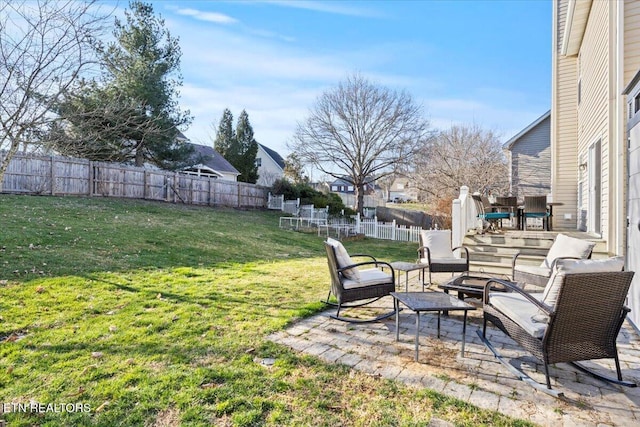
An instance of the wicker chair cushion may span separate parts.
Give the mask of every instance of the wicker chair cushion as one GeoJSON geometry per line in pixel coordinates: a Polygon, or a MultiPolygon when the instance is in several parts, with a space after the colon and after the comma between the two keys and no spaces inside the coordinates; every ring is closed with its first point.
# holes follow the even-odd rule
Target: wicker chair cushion
{"type": "Polygon", "coordinates": [[[451,230],[422,230],[421,233],[422,245],[429,248],[431,259],[438,258],[455,258],[451,245],[451,230]]]}
{"type": "Polygon", "coordinates": [[[555,259],[562,257],[569,258],[579,258],[581,259],[588,258],[592,251],[596,243],[567,236],[563,234],[558,234],[540,267],[551,268],[555,259]]]}
{"type": "MultiPolygon", "coordinates": [[[[492,306],[523,328],[527,333],[536,338],[540,338],[543,336],[547,326],[546,322],[543,323],[534,321],[533,318],[538,315],[538,308],[519,293],[489,293],[489,301],[492,306]]],[[[540,293],[532,293],[530,294],[540,301],[542,294],[540,293]]]]}
{"type": "Polygon", "coordinates": [[[577,273],[586,273],[609,272],[622,271],[624,266],[624,257],[614,257],[612,258],[594,260],[588,259],[580,260],[562,259],[558,259],[553,272],[543,292],[542,301],[551,307],[555,309],[556,302],[566,274],[577,273]]]}
{"type": "Polygon", "coordinates": [[[392,279],[392,276],[383,272],[379,269],[374,268],[370,269],[359,270],[359,274],[360,278],[358,280],[348,279],[343,280],[343,287],[346,289],[351,289],[381,284],[390,283],[392,279]]]}
{"type": "MultiPolygon", "coordinates": [[[[439,264],[458,265],[462,265],[466,266],[467,262],[465,258],[437,258],[437,259],[432,257],[431,260],[431,264],[439,264]]],[[[428,259],[426,258],[420,258],[419,262],[424,264],[428,263],[428,259]]]]}
{"type": "MultiPolygon", "coordinates": [[[[341,242],[337,240],[331,238],[327,238],[327,243],[334,247],[336,255],[336,259],[338,264],[338,268],[342,268],[354,264],[350,257],[348,253],[341,242]]],[[[360,276],[359,272],[357,268],[352,268],[341,271],[346,280],[347,279],[358,281],[360,280],[360,276]]]]}

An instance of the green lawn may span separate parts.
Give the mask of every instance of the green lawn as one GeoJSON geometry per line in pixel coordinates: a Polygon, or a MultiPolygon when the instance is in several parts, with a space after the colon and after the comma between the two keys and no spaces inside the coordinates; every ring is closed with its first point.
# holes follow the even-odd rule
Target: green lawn
{"type": "MultiPolygon", "coordinates": [[[[192,207],[139,201],[92,198],[62,198],[0,195],[0,403],[51,405],[48,412],[20,412],[1,415],[10,427],[39,425],[154,426],[191,425],[268,425],[351,426],[426,425],[433,416],[461,425],[529,425],[448,398],[428,390],[414,391],[394,382],[354,372],[343,366],[328,364],[267,341],[265,336],[323,308],[319,301],[328,290],[328,274],[321,239],[317,235],[278,230],[278,213],[192,207]],[[276,358],[276,364],[269,369],[256,362],[266,357],[276,358]],[[66,412],[74,404],[88,411],[66,412]]],[[[349,251],[374,254],[384,260],[412,260],[416,245],[367,239],[346,244],[349,251]]]]}

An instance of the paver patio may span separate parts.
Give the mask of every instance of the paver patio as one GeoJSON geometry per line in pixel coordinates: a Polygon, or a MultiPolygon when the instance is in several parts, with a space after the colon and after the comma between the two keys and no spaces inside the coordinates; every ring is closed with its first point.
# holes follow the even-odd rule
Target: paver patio
{"type": "MultiPolygon", "coordinates": [[[[288,346],[297,351],[316,356],[329,363],[340,363],[369,374],[400,381],[412,387],[429,388],[489,410],[496,410],[506,415],[529,420],[542,426],[619,426],[640,425],[640,387],[630,388],[605,383],[587,375],[566,364],[551,365],[552,386],[565,394],[565,399],[557,399],[534,389],[511,374],[482,343],[476,333],[482,326],[482,310],[469,312],[466,339],[465,358],[460,357],[462,316],[452,312],[449,317],[441,317],[441,339],[436,338],[436,314],[423,314],[420,333],[420,357],[418,362],[414,361],[415,318],[413,312],[406,310],[400,314],[400,342],[395,342],[395,318],[368,324],[349,324],[329,318],[333,310],[329,310],[296,323],[286,330],[270,335],[269,340],[288,346]]],[[[623,378],[640,384],[640,338],[626,321],[618,338],[618,346],[623,378]]],[[[543,368],[536,360],[500,331],[491,327],[488,333],[494,346],[537,381],[544,382],[543,368]]],[[[615,376],[613,361],[604,360],[584,363],[592,367],[601,367],[615,376]]],[[[393,305],[391,297],[386,297],[374,304],[389,310],[393,305]]],[[[434,281],[444,280],[451,275],[445,274],[434,281]]],[[[413,282],[414,290],[418,290],[417,282],[413,282]]]]}

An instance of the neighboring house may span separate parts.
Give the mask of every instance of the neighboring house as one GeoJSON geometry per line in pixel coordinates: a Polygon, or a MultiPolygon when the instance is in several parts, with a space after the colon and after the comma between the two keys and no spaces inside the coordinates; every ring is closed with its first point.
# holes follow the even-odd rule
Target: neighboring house
{"type": "Polygon", "coordinates": [[[413,186],[408,178],[395,178],[389,188],[389,200],[402,202],[411,201],[417,200],[417,188],[413,186]]]}
{"type": "Polygon", "coordinates": [[[551,107],[551,189],[553,201],[565,204],[554,209],[554,222],[558,227],[584,230],[603,239],[610,254],[627,255],[627,269],[637,271],[630,293],[631,319],[636,325],[640,325],[640,205],[637,184],[629,188],[628,160],[632,175],[636,176],[640,165],[639,150],[633,137],[627,142],[627,122],[640,104],[631,103],[632,110],[628,112],[626,100],[627,86],[632,83],[640,68],[640,2],[629,0],[612,1],[570,0],[553,0],[552,100],[551,107]]]}
{"type": "MultiPolygon", "coordinates": [[[[355,194],[355,187],[349,178],[345,177],[334,180],[330,185],[330,190],[331,192],[347,194],[355,194]]],[[[370,195],[376,193],[376,188],[374,182],[368,181],[370,182],[365,183],[364,189],[365,195],[370,195]]]]}
{"type": "Polygon", "coordinates": [[[526,196],[547,195],[551,190],[551,160],[550,137],[551,111],[548,111],[502,145],[508,160],[509,176],[509,194],[521,200],[526,196]]]}
{"type": "Polygon", "coordinates": [[[285,163],[282,157],[275,151],[261,144],[258,144],[258,151],[256,157],[256,163],[258,167],[258,173],[259,177],[257,183],[259,185],[271,187],[276,180],[282,178],[284,175],[284,171],[285,163]]]}
{"type": "Polygon", "coordinates": [[[198,144],[191,144],[195,151],[194,155],[197,163],[183,170],[183,172],[193,175],[208,177],[231,181],[237,181],[237,177],[241,174],[237,170],[212,147],[198,144]]]}

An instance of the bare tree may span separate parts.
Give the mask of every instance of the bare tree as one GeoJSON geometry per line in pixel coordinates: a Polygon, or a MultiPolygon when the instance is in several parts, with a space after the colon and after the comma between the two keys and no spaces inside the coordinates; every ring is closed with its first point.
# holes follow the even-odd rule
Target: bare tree
{"type": "Polygon", "coordinates": [[[93,63],[91,42],[102,33],[106,15],[98,14],[93,1],[85,2],[74,0],[38,0],[40,1],[0,2],[0,148],[8,151],[0,163],[0,192],[4,175],[11,159],[22,145],[23,152],[34,140],[56,117],[51,112],[51,108],[87,67],[93,63]]]}
{"type": "Polygon", "coordinates": [[[305,164],[311,164],[323,172],[335,178],[347,177],[353,184],[356,191],[356,211],[362,213],[363,208],[365,183],[374,178],[380,178],[394,172],[395,166],[408,160],[423,143],[428,131],[428,122],[423,116],[421,107],[416,104],[407,92],[398,92],[375,84],[358,74],[350,76],[336,87],[323,93],[312,108],[306,121],[299,123],[290,148],[305,164]]]}
{"type": "Polygon", "coordinates": [[[476,125],[469,126],[453,126],[448,130],[440,132],[428,142],[415,158],[415,170],[411,173],[412,180],[422,194],[432,201],[436,201],[441,198],[449,198],[456,195],[462,185],[468,186],[471,191],[501,193],[508,190],[508,171],[506,159],[502,151],[500,142],[497,135],[476,125]]]}

